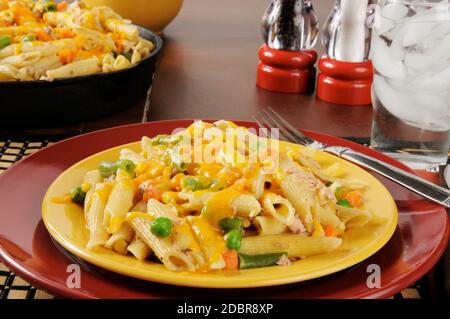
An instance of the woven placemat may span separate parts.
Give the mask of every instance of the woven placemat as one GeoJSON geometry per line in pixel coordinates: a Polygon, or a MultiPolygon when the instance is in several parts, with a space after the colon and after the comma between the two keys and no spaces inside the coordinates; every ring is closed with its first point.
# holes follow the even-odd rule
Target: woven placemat
{"type": "MultiPolygon", "coordinates": [[[[0,262],[0,299],[53,299],[53,296],[44,291],[34,287],[8,269],[5,265],[0,262]]],[[[20,142],[14,141],[0,141],[0,175],[8,168],[23,157],[33,153],[46,146],[49,145],[49,141],[35,142],[24,141],[20,142]]],[[[420,281],[419,282],[404,290],[400,293],[392,297],[394,299],[416,299],[427,298],[426,291],[420,281]]]]}

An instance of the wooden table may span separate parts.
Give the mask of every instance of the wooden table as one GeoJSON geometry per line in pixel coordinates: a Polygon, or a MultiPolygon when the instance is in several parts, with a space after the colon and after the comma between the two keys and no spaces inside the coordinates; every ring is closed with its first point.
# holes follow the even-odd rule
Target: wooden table
{"type": "MultiPolygon", "coordinates": [[[[163,57],[156,77],[151,100],[150,120],[193,118],[237,119],[248,120],[263,107],[271,106],[275,108],[299,127],[315,130],[339,136],[369,137],[372,118],[372,108],[367,106],[354,107],[335,105],[318,100],[315,95],[283,94],[269,92],[256,87],[257,52],[262,43],[260,28],[261,17],[269,2],[260,0],[230,0],[226,1],[192,0],[186,2],[181,14],[165,33],[165,47],[163,57]]],[[[334,0],[321,0],[313,2],[322,25],[333,6],[334,0]]],[[[321,54],[323,50],[319,39],[316,46],[321,54]]]]}
{"type": "MultiPolygon", "coordinates": [[[[167,29],[164,35],[164,48],[152,91],[150,102],[150,110],[145,110],[145,99],[130,109],[117,114],[90,122],[36,130],[0,131],[1,135],[10,137],[16,135],[42,135],[55,136],[74,135],[89,131],[147,120],[159,120],[189,118],[230,119],[248,120],[263,107],[272,106],[298,126],[338,136],[369,137],[373,110],[368,106],[355,107],[335,105],[318,100],[315,95],[283,94],[269,92],[256,87],[256,69],[258,61],[257,52],[262,43],[260,28],[261,18],[269,2],[260,0],[229,0],[225,1],[197,0],[188,0],[176,20],[167,29]]],[[[323,24],[335,0],[321,0],[314,2],[321,24],[323,24]]],[[[319,39],[316,47],[321,55],[323,50],[319,39]]]]}

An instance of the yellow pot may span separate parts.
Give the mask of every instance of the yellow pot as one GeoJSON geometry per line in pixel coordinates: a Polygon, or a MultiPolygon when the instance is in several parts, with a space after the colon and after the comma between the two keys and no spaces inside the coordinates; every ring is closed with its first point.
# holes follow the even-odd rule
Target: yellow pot
{"type": "Polygon", "coordinates": [[[134,0],[130,1],[124,0],[85,0],[86,3],[90,5],[95,5],[108,6],[110,7],[124,18],[132,20],[136,24],[146,27],[158,33],[162,33],[164,29],[178,14],[183,4],[183,0],[134,0]]]}

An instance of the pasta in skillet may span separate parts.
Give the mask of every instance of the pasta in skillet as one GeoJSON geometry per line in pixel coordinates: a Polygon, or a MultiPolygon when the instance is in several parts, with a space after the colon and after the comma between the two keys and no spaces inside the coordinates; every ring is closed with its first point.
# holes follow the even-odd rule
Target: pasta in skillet
{"type": "Polygon", "coordinates": [[[69,3],[66,1],[58,2],[51,0],[0,0],[0,81],[7,81],[52,80],[126,69],[136,64],[151,53],[155,44],[139,36],[139,29],[129,21],[123,19],[111,9],[107,7],[87,7],[82,0],[69,3]]]}
{"type": "Polygon", "coordinates": [[[142,261],[151,258],[158,258],[170,271],[207,271],[227,269],[241,269],[290,264],[297,259],[333,252],[342,245],[342,236],[348,229],[363,227],[372,221],[372,214],[364,208],[364,187],[360,182],[332,177],[339,165],[323,167],[308,154],[308,149],[279,148],[278,141],[260,138],[229,121],[221,121],[211,124],[199,121],[177,134],[141,139],[141,153],[122,148],[118,162],[101,162],[97,170],[88,172],[82,184],[63,197],[55,200],[59,203],[76,203],[84,206],[86,226],[90,234],[87,248],[105,247],[123,255],[129,254],[142,261]]]}

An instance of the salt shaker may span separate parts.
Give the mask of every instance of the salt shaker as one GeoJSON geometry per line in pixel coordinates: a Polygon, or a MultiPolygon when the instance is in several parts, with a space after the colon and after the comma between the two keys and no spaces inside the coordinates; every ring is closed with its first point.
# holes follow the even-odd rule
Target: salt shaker
{"type": "Polygon", "coordinates": [[[267,90],[288,93],[310,93],[314,91],[315,86],[316,70],[314,65],[317,60],[317,53],[313,50],[318,34],[318,20],[310,0],[273,0],[264,14],[262,22],[262,33],[265,44],[260,48],[259,53],[260,62],[258,66],[257,77],[257,86],[267,90]]]}
{"type": "Polygon", "coordinates": [[[371,87],[373,79],[373,68],[369,57],[371,30],[368,25],[368,18],[370,5],[376,3],[376,0],[336,0],[333,8],[324,26],[322,42],[327,54],[319,60],[319,67],[320,73],[318,77],[317,88],[317,95],[320,99],[337,104],[354,105],[371,105],[371,87]]]}

